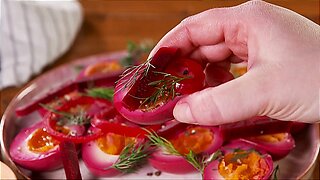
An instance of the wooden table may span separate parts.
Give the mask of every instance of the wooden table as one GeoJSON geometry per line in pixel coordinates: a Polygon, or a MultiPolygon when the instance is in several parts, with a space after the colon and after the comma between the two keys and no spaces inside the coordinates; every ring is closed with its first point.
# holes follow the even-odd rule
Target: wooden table
{"type": "MultiPolygon", "coordinates": [[[[42,73],[52,69],[60,65],[82,57],[107,52],[118,50],[122,50],[126,48],[126,43],[130,40],[138,42],[145,39],[150,39],[156,42],[167,32],[176,25],[184,18],[207,9],[217,7],[231,6],[239,4],[244,0],[232,0],[180,1],[126,1],[87,0],[80,0],[84,11],[84,19],[82,27],[74,43],[68,52],[61,57],[53,64],[45,68],[42,73]]],[[[319,24],[320,20],[319,11],[319,0],[271,0],[272,3],[288,8],[301,14],[313,21],[319,24]]],[[[11,100],[20,90],[24,85],[20,87],[11,87],[1,90],[1,116],[11,100]]],[[[313,178],[319,178],[319,168],[318,166],[313,178]]],[[[40,75],[32,77],[35,78],[40,75]]]]}

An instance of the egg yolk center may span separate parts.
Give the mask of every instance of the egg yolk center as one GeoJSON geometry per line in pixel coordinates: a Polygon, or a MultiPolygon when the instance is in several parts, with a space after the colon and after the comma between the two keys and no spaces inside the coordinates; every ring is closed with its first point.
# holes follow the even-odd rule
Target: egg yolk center
{"type": "Polygon", "coordinates": [[[38,153],[46,152],[53,148],[60,143],[58,142],[60,141],[55,140],[53,137],[48,134],[44,128],[39,128],[33,133],[31,137],[28,141],[28,147],[30,151],[38,153]]]}
{"type": "Polygon", "coordinates": [[[274,134],[262,135],[255,137],[254,138],[254,139],[266,142],[270,142],[272,143],[279,142],[283,141],[286,137],[286,133],[278,133],[274,134]]]}
{"type": "Polygon", "coordinates": [[[69,110],[66,111],[73,114],[77,114],[85,112],[89,109],[91,105],[89,104],[80,104],[82,105],[78,105],[69,109],[69,110]]]}
{"type": "Polygon", "coordinates": [[[135,138],[131,137],[127,137],[120,135],[119,135],[112,133],[108,133],[107,135],[96,140],[97,143],[99,148],[104,152],[107,154],[115,155],[119,155],[126,145],[130,144],[135,142],[135,138]]]}
{"type": "Polygon", "coordinates": [[[185,132],[181,133],[176,137],[173,139],[169,140],[173,145],[178,152],[182,154],[187,154],[191,151],[190,150],[197,154],[202,152],[206,150],[210,145],[213,140],[214,136],[210,129],[201,127],[191,127],[193,128],[188,128],[185,132]]]}
{"type": "Polygon", "coordinates": [[[58,126],[57,124],[54,128],[56,131],[65,135],[71,134],[70,133],[70,129],[67,128],[63,126],[58,126]]]}
{"type": "Polygon", "coordinates": [[[118,62],[112,61],[110,62],[108,62],[98,63],[88,67],[85,71],[84,74],[86,76],[90,76],[101,73],[105,73],[120,70],[122,68],[120,64],[118,62]]]}
{"type": "Polygon", "coordinates": [[[243,75],[247,72],[247,66],[238,67],[234,66],[232,66],[231,69],[231,71],[235,77],[239,77],[243,75]]]}
{"type": "Polygon", "coordinates": [[[232,153],[226,154],[219,164],[218,166],[218,170],[221,176],[222,176],[226,179],[231,180],[235,180],[256,179],[262,179],[266,174],[269,170],[269,168],[265,160],[255,151],[249,151],[242,150],[232,153]]]}
{"type": "Polygon", "coordinates": [[[52,108],[58,107],[69,101],[73,99],[76,99],[80,97],[81,95],[82,94],[77,91],[73,91],[69,93],[64,95],[64,96],[57,98],[46,104],[48,106],[52,108]]]}

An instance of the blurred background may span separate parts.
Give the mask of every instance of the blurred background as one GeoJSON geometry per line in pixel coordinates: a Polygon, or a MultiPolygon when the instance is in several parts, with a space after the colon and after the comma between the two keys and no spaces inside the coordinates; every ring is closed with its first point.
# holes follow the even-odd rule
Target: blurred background
{"type": "MultiPolygon", "coordinates": [[[[183,19],[189,16],[211,8],[231,6],[237,5],[246,1],[242,0],[208,0],[202,1],[198,0],[182,1],[152,1],[154,0],[135,1],[89,0],[74,1],[79,5],[80,16],[78,13],[79,19],[73,21],[79,21],[79,26],[74,29],[74,38],[70,38],[70,43],[64,51],[63,50],[53,58],[51,63],[44,64],[43,69],[41,68],[36,72],[30,78],[16,86],[12,86],[1,89],[1,116],[12,99],[27,83],[33,79],[50,70],[58,66],[87,56],[121,50],[125,50],[128,41],[139,42],[147,39],[156,42],[183,19]]],[[[290,9],[306,17],[319,25],[320,20],[319,5],[319,0],[268,0],[268,2],[290,9]]],[[[64,1],[51,1],[49,6],[53,7],[66,2],[64,1]]],[[[14,17],[6,18],[8,24],[13,24],[12,30],[17,30],[14,26],[14,17]]],[[[70,27],[73,22],[63,21],[58,21],[63,26],[70,27]]],[[[27,27],[31,27],[33,22],[21,20],[27,27]]],[[[315,170],[314,178],[319,178],[319,170],[315,170]]],[[[21,11],[25,11],[24,7],[29,1],[24,1],[26,2],[22,7],[21,11]]],[[[8,4],[13,0],[3,0],[8,4]]],[[[3,78],[6,78],[7,74],[2,74],[3,78]]],[[[63,20],[65,15],[60,15],[63,20]]],[[[1,41],[1,46],[6,45],[1,41]]],[[[2,55],[1,61],[5,60],[2,55]]],[[[59,35],[64,36],[64,34],[59,35]]]]}

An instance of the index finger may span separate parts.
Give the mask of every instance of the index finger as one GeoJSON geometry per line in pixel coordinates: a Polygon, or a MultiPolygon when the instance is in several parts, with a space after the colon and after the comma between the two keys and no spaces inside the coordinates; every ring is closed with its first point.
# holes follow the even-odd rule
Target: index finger
{"type": "MultiPolygon", "coordinates": [[[[233,52],[230,48],[228,42],[226,43],[225,33],[229,33],[232,37],[228,38],[232,41],[234,37],[237,42],[237,40],[240,26],[236,26],[239,21],[239,18],[235,17],[235,8],[219,8],[217,9],[211,9],[187,18],[185,19],[179,24],[166,34],[158,43],[154,48],[148,57],[152,57],[157,50],[161,47],[165,46],[169,46],[180,48],[182,52],[182,55],[186,55],[200,59],[206,59],[210,62],[214,62],[223,60],[230,56],[233,52]]],[[[246,56],[246,52],[240,53],[246,56]]],[[[245,49],[240,51],[247,51],[245,46],[245,49]]]]}

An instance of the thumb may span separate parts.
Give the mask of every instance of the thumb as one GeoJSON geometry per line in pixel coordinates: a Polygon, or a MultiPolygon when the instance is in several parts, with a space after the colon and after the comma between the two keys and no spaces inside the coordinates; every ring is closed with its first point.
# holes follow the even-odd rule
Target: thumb
{"type": "Polygon", "coordinates": [[[238,121],[243,120],[258,115],[264,106],[267,99],[266,83],[263,83],[261,79],[255,73],[247,72],[245,75],[216,87],[208,88],[190,95],[180,100],[174,108],[174,117],[179,121],[187,123],[191,123],[205,125],[216,125],[238,121]]]}

